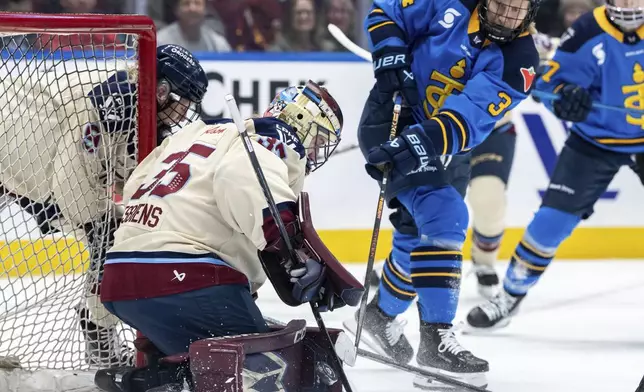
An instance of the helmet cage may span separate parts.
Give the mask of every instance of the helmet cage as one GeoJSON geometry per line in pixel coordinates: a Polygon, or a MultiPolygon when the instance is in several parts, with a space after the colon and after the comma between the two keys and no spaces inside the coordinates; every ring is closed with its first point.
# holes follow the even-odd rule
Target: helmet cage
{"type": "Polygon", "coordinates": [[[181,96],[173,91],[170,83],[162,79],[158,84],[157,99],[157,115],[158,141],[160,144],[163,139],[176,133],[184,127],[199,119],[201,111],[201,103],[181,96]]]}
{"type": "Polygon", "coordinates": [[[644,22],[644,7],[617,7],[614,0],[606,0],[606,11],[610,20],[624,30],[629,31],[635,30],[641,26],[644,22]]]}
{"type": "Polygon", "coordinates": [[[280,92],[271,103],[265,114],[275,117],[285,122],[292,127],[303,146],[309,171],[315,171],[327,161],[340,142],[343,119],[342,113],[337,103],[326,90],[310,80],[305,86],[290,87],[280,92]]]}
{"type": "Polygon", "coordinates": [[[478,8],[479,19],[483,30],[487,39],[497,43],[507,43],[513,40],[527,30],[536,16],[541,0],[531,0],[527,1],[527,7],[519,6],[520,7],[511,6],[512,0],[482,0],[478,8]],[[511,28],[504,25],[492,21],[492,20],[504,19],[508,24],[513,25],[520,20],[520,22],[516,28],[511,28]],[[522,20],[511,15],[516,12],[517,7],[519,10],[518,14],[526,13],[522,20]],[[496,7],[490,7],[490,1],[495,1],[496,7]]]}

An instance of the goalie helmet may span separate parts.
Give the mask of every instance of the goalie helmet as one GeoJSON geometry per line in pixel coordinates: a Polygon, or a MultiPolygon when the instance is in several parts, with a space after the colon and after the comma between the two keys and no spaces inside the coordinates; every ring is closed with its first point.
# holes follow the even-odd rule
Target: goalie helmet
{"type": "Polygon", "coordinates": [[[326,89],[309,80],[305,85],[290,87],[282,91],[273,99],[263,117],[274,117],[290,125],[296,133],[306,152],[310,171],[316,170],[326,162],[337,146],[340,141],[343,122],[343,116],[339,106],[335,100],[326,89]]]}
{"type": "Polygon", "coordinates": [[[478,13],[482,29],[487,39],[497,43],[507,43],[513,40],[528,29],[536,16],[541,0],[481,0],[478,9],[478,13]]]}
{"type": "Polygon", "coordinates": [[[606,9],[609,19],[625,31],[630,31],[635,30],[641,26],[644,22],[644,5],[642,0],[606,0],[606,9]]]}
{"type": "Polygon", "coordinates": [[[201,103],[208,87],[208,79],[198,60],[187,50],[181,46],[169,44],[157,47],[157,111],[158,143],[160,144],[164,138],[175,133],[181,128],[197,119],[201,111],[201,103]]]}

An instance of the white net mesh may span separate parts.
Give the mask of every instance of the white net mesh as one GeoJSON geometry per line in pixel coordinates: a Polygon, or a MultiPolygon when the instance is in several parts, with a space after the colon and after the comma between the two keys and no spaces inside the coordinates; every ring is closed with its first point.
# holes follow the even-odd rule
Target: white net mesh
{"type": "Polygon", "coordinates": [[[84,32],[77,34],[2,34],[0,68],[0,284],[0,367],[20,366],[24,369],[67,369],[82,370],[132,364],[134,331],[124,326],[103,309],[96,294],[97,282],[105,251],[109,246],[120,210],[116,193],[137,162],[137,123],[138,66],[137,34],[101,34],[84,32]]]}

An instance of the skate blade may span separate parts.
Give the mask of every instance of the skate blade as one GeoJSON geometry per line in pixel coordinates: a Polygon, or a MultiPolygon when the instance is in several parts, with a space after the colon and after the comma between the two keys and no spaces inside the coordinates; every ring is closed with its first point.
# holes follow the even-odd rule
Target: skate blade
{"type": "MultiPolygon", "coordinates": [[[[376,339],[367,330],[363,328],[362,330],[360,342],[364,344],[372,350],[378,354],[386,357],[391,358],[382,348],[376,339]]],[[[357,323],[354,318],[342,322],[345,328],[355,339],[357,327],[357,323]]]]}
{"type": "Polygon", "coordinates": [[[502,329],[506,327],[510,324],[512,317],[508,317],[505,319],[500,321],[494,325],[490,327],[480,328],[482,327],[477,327],[473,326],[466,321],[462,322],[462,326],[460,329],[461,332],[466,335],[483,336],[493,334],[496,330],[502,329]]]}
{"type": "MultiPolygon", "coordinates": [[[[449,377],[455,380],[473,385],[477,387],[486,388],[488,384],[487,381],[487,372],[469,373],[459,373],[451,372],[441,369],[425,366],[421,366],[421,368],[449,377]]],[[[458,391],[463,388],[446,384],[434,379],[429,379],[425,377],[416,376],[413,381],[414,387],[424,390],[435,391],[458,391]]]]}

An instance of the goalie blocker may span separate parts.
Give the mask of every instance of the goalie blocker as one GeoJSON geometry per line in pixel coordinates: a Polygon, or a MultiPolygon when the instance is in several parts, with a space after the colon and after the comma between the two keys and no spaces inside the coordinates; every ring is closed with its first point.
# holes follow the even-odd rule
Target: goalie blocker
{"type": "MultiPolygon", "coordinates": [[[[98,387],[107,392],[126,392],[165,391],[176,386],[178,392],[186,382],[194,392],[220,391],[225,392],[240,392],[252,388],[257,391],[282,391],[340,392],[342,387],[331,364],[331,355],[336,355],[328,346],[318,328],[307,328],[304,320],[293,320],[285,327],[272,327],[270,332],[217,337],[199,340],[190,344],[188,352],[166,356],[147,338],[138,338],[135,345],[139,351],[144,353],[147,365],[139,368],[114,368],[101,370],[96,374],[95,382],[98,387]]],[[[295,225],[291,225],[294,245],[301,251],[324,265],[326,272],[320,296],[314,299],[319,309],[331,311],[346,305],[358,306],[364,288],[338,261],[320,239],[311,222],[308,193],[302,192],[298,201],[299,212],[295,225]]],[[[269,250],[261,252],[262,262],[266,272],[282,301],[292,306],[300,305],[292,296],[287,275],[282,272],[280,255],[269,250]]],[[[329,328],[329,333],[336,346],[342,338],[343,331],[329,328]]]]}

